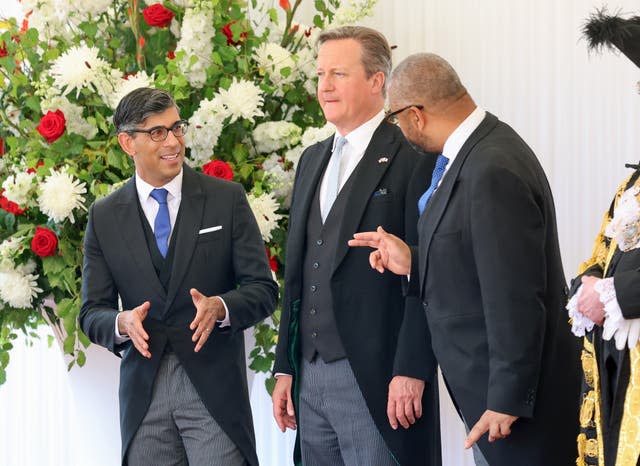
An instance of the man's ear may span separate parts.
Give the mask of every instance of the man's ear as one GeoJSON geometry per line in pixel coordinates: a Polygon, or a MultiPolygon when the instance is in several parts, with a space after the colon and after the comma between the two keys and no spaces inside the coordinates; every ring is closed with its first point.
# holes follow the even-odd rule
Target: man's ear
{"type": "Polygon", "coordinates": [[[378,71],[371,76],[372,85],[371,88],[373,94],[379,94],[383,91],[385,84],[385,76],[382,71],[378,71]]]}
{"type": "Polygon", "coordinates": [[[125,132],[119,132],[118,135],[118,141],[122,149],[126,153],[130,156],[134,156],[136,152],[134,146],[133,141],[133,137],[129,134],[125,132]]]}
{"type": "Polygon", "coordinates": [[[409,111],[411,112],[409,117],[411,124],[415,125],[418,130],[422,132],[423,128],[426,126],[428,118],[431,118],[423,111],[416,107],[410,107],[409,111]]]}

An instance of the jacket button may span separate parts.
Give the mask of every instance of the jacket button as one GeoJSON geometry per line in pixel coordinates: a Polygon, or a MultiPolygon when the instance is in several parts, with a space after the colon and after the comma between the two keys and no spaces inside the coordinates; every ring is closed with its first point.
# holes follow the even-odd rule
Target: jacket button
{"type": "Polygon", "coordinates": [[[313,308],[309,311],[311,315],[315,315],[316,314],[316,310],[317,309],[313,308]]]}
{"type": "Polygon", "coordinates": [[[318,239],[316,243],[318,244],[316,245],[321,245],[323,244],[323,240],[322,239],[318,239]]]}
{"type": "Polygon", "coordinates": [[[315,332],[314,331],[311,335],[312,338],[316,338],[317,337],[317,333],[315,332]]]}
{"type": "Polygon", "coordinates": [[[313,264],[313,268],[316,269],[320,268],[319,267],[319,263],[318,262],[314,262],[313,264]]]}
{"type": "Polygon", "coordinates": [[[317,289],[316,285],[312,285],[310,288],[312,292],[315,292],[317,289]]]}

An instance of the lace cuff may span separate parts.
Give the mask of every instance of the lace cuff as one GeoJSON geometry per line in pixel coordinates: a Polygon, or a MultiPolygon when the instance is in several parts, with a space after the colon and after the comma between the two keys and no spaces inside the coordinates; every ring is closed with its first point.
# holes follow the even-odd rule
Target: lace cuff
{"type": "Polygon", "coordinates": [[[623,324],[625,319],[624,318],[621,309],[617,300],[613,277],[602,279],[595,283],[594,290],[599,294],[600,300],[604,304],[605,318],[603,329],[603,338],[606,340],[610,340],[614,334],[623,324]]]}
{"type": "Polygon", "coordinates": [[[583,337],[586,332],[590,332],[593,328],[595,324],[592,320],[588,318],[578,311],[578,299],[582,290],[582,284],[579,289],[569,301],[566,307],[569,316],[571,320],[572,327],[571,332],[578,337],[583,337]]]}

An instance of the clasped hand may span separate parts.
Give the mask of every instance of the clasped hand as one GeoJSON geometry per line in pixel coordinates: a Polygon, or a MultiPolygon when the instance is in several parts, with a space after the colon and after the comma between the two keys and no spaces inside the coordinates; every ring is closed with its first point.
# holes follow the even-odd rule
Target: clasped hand
{"type": "MultiPolygon", "coordinates": [[[[193,332],[192,341],[196,343],[194,351],[198,353],[208,339],[217,322],[224,319],[226,311],[221,299],[217,296],[207,297],[193,287],[190,292],[196,310],[196,314],[189,327],[193,332]]],[[[146,301],[130,311],[123,311],[118,317],[118,330],[121,335],[129,337],[135,347],[142,356],[146,358],[151,358],[148,341],[150,337],[144,328],[143,322],[147,317],[150,306],[150,302],[146,301]]]]}

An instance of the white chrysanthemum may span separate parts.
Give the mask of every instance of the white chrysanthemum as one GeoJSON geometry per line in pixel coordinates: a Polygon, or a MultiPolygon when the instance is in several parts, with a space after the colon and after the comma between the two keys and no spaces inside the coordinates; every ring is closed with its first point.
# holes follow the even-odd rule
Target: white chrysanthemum
{"type": "Polygon", "coordinates": [[[261,44],[255,51],[253,57],[256,61],[261,69],[264,70],[274,84],[280,85],[294,82],[297,76],[297,66],[290,52],[277,44],[269,42],[261,44]]]}
{"type": "Polygon", "coordinates": [[[74,224],[73,209],[80,208],[86,210],[84,204],[85,198],[81,195],[86,193],[86,184],[74,178],[64,170],[58,171],[52,170],[50,175],[46,177],[39,187],[40,195],[38,199],[39,209],[53,221],[57,223],[63,222],[67,218],[74,224]]]}
{"type": "Polygon", "coordinates": [[[66,7],[66,0],[21,0],[22,10],[25,16],[29,13],[29,27],[34,28],[38,31],[41,39],[49,39],[56,35],[60,35],[67,39],[72,39],[72,33],[70,28],[66,27],[65,21],[67,8],[66,7]]]}
{"type": "Polygon", "coordinates": [[[225,118],[229,115],[228,111],[217,96],[212,99],[205,99],[201,101],[198,108],[189,120],[190,127],[185,139],[186,146],[190,148],[190,159],[197,165],[201,164],[211,159],[215,147],[222,131],[225,118]]]}
{"type": "Polygon", "coordinates": [[[90,124],[87,120],[82,117],[83,107],[79,105],[72,103],[64,96],[57,96],[41,102],[42,112],[53,111],[60,109],[65,116],[66,122],[66,127],[68,132],[77,134],[89,139],[93,139],[97,133],[98,129],[95,125],[90,124]]]}
{"type": "Polygon", "coordinates": [[[265,242],[269,242],[271,240],[273,231],[278,225],[278,221],[284,217],[276,212],[280,207],[280,206],[272,193],[264,193],[259,196],[255,196],[252,192],[247,195],[250,206],[257,221],[261,234],[262,238],[265,242]]]}
{"type": "Polygon", "coordinates": [[[377,0],[343,0],[336,11],[331,26],[336,26],[355,23],[366,17],[372,16],[374,11],[373,12],[377,0]]]}
{"type": "Polygon", "coordinates": [[[23,172],[19,172],[8,176],[1,185],[4,190],[3,195],[9,200],[17,204],[23,208],[30,204],[32,189],[34,186],[33,182],[35,178],[34,174],[23,172]]]}
{"type": "Polygon", "coordinates": [[[191,85],[197,88],[202,88],[206,80],[206,69],[211,63],[211,57],[213,50],[213,46],[212,39],[215,34],[215,29],[210,26],[214,23],[211,7],[202,3],[198,8],[188,8],[183,19],[180,34],[181,37],[176,46],[176,52],[184,51],[185,53],[180,65],[187,79],[191,85]],[[192,57],[197,59],[193,62],[192,57]]]}
{"type": "Polygon", "coordinates": [[[264,114],[261,108],[264,102],[263,91],[252,82],[245,80],[238,80],[234,77],[231,85],[228,90],[220,89],[218,96],[220,101],[228,111],[231,117],[230,124],[239,118],[244,118],[253,122],[255,117],[263,116],[264,114]]]}
{"type": "Polygon", "coordinates": [[[326,125],[320,128],[308,127],[303,134],[301,138],[301,146],[305,148],[310,146],[318,142],[322,141],[326,139],[330,136],[335,133],[336,129],[334,125],[328,122],[326,125]]]}
{"type": "Polygon", "coordinates": [[[30,308],[33,300],[43,290],[38,287],[37,280],[39,276],[31,273],[24,273],[17,269],[0,271],[0,299],[12,307],[17,308],[30,308]]]}
{"type": "Polygon", "coordinates": [[[285,147],[291,147],[297,144],[300,140],[302,131],[300,127],[293,123],[285,121],[269,121],[258,124],[255,128],[252,135],[255,142],[257,153],[265,153],[274,152],[285,147]]]}
{"type": "Polygon", "coordinates": [[[302,47],[296,54],[296,60],[298,69],[301,76],[304,77],[304,87],[307,92],[313,96],[316,92],[316,83],[315,78],[317,74],[316,59],[316,51],[308,47],[302,47]]]}
{"type": "Polygon", "coordinates": [[[122,98],[135,89],[146,87],[154,87],[153,84],[154,78],[147,75],[146,71],[140,71],[134,75],[130,75],[120,80],[116,85],[116,90],[109,102],[112,109],[115,109],[122,98]]]}
{"type": "Polygon", "coordinates": [[[63,95],[66,95],[75,89],[77,97],[82,88],[91,86],[97,90],[108,88],[105,84],[105,80],[110,82],[114,74],[109,64],[103,59],[98,57],[99,48],[82,45],[71,48],[55,60],[51,68],[50,73],[54,80],[54,84],[59,90],[64,90],[63,95]]]}

